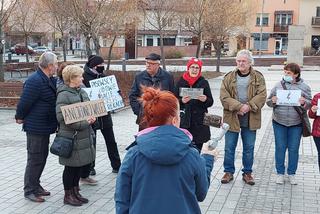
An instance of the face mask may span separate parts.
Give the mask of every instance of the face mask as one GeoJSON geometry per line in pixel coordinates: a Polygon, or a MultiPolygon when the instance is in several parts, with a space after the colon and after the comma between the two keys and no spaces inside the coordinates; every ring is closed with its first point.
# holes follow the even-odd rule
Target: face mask
{"type": "Polygon", "coordinates": [[[104,69],[105,71],[104,66],[98,66],[97,65],[96,70],[98,73],[103,73],[104,69]]]}
{"type": "Polygon", "coordinates": [[[285,75],[283,78],[284,81],[289,83],[293,82],[293,80],[292,76],[285,75]]]}

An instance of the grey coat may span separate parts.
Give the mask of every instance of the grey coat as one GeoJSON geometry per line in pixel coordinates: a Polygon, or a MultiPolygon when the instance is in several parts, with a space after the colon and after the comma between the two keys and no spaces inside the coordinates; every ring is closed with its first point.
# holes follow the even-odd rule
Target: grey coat
{"type": "Polygon", "coordinates": [[[59,157],[59,163],[66,166],[78,167],[86,165],[93,162],[95,159],[95,150],[92,143],[93,141],[94,133],[91,127],[87,121],[82,121],[73,123],[66,125],[61,111],[61,106],[68,105],[85,101],[89,101],[88,95],[81,89],[71,88],[65,85],[58,88],[58,92],[56,109],[57,119],[60,125],[59,130],[57,134],[58,135],[70,138],[74,135],[75,131],[77,131],[77,134],[75,138],[72,154],[70,158],[65,158],[59,157]]]}
{"type": "MultiPolygon", "coordinates": [[[[269,107],[273,107],[273,120],[280,124],[288,127],[300,124],[302,122],[299,115],[296,111],[293,106],[285,106],[273,104],[271,98],[276,95],[277,90],[283,90],[283,88],[280,80],[272,89],[267,99],[267,104],[269,107]]],[[[305,98],[305,103],[304,107],[307,111],[311,106],[311,90],[309,86],[305,83],[304,83],[303,79],[299,79],[301,80],[297,82],[292,84],[286,82],[285,85],[288,90],[301,90],[301,96],[305,98]]]]}

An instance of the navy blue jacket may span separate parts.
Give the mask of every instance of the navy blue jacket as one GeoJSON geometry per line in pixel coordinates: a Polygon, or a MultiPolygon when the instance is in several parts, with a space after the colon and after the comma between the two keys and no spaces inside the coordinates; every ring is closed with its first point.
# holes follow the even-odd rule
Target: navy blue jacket
{"type": "Polygon", "coordinates": [[[134,114],[138,116],[138,122],[139,120],[139,116],[141,116],[141,104],[138,100],[142,94],[141,90],[141,86],[150,86],[164,90],[171,91],[173,94],[174,90],[174,81],[173,77],[170,73],[166,71],[161,68],[159,68],[158,72],[153,77],[145,70],[141,72],[136,75],[133,84],[129,93],[129,98],[131,107],[134,113],[134,114]]]}
{"type": "Polygon", "coordinates": [[[196,148],[192,146],[190,137],[183,131],[171,125],[164,125],[151,130],[146,129],[141,132],[148,132],[140,135],[136,139],[136,145],[131,147],[127,153],[118,173],[115,195],[116,209],[117,214],[135,213],[144,214],[172,214],[196,214],[201,213],[198,202],[205,199],[210,183],[210,176],[214,160],[212,155],[200,155],[196,148]]]}
{"type": "Polygon", "coordinates": [[[51,134],[55,132],[57,128],[57,122],[55,110],[56,102],[56,79],[52,77],[48,78],[42,71],[41,69],[38,69],[26,80],[20,100],[17,106],[16,114],[15,118],[18,119],[24,120],[23,126],[23,130],[27,132],[27,133],[43,135],[51,134]]]}

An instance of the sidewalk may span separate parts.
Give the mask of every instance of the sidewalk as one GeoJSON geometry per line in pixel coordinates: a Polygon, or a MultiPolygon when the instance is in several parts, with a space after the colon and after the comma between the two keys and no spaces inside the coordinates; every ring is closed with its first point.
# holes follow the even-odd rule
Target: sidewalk
{"type": "MultiPolygon", "coordinates": [[[[224,141],[218,145],[219,155],[218,159],[215,163],[211,178],[211,184],[206,200],[200,204],[203,213],[209,214],[218,213],[308,213],[320,213],[320,175],[317,163],[317,151],[313,142],[312,138],[303,138],[301,142],[299,164],[297,174],[298,185],[292,187],[287,181],[284,186],[275,184],[276,174],[274,168],[274,139],[271,123],[272,109],[266,106],[263,108],[262,127],[257,133],[257,139],[255,149],[254,175],[256,179],[256,185],[252,186],[246,185],[242,180],[241,170],[242,146],[239,141],[236,153],[236,166],[235,179],[232,183],[221,185],[220,180],[223,174],[224,141]]],[[[112,173],[102,136],[99,131],[98,136],[96,169],[97,173],[95,177],[100,183],[96,186],[81,186],[82,193],[90,199],[89,203],[80,207],[67,206],[63,204],[63,197],[62,174],[63,166],[59,165],[57,157],[50,153],[41,180],[43,186],[53,194],[46,198],[46,202],[39,204],[28,201],[23,196],[23,178],[26,161],[26,140],[25,133],[21,131],[21,126],[15,124],[13,119],[15,111],[11,110],[0,110],[0,126],[1,130],[0,147],[0,201],[0,213],[86,213],[115,213],[113,199],[116,175],[112,173]]],[[[122,160],[124,158],[126,146],[134,140],[133,136],[138,128],[135,124],[135,118],[131,110],[127,109],[113,115],[114,129],[122,160]]],[[[219,90],[222,77],[210,80],[210,84],[215,101],[214,106],[208,110],[212,113],[221,114],[222,110],[219,98],[219,90]]],[[[320,71],[304,71],[302,76],[312,89],[312,94],[320,91],[319,79],[320,71]]],[[[267,67],[260,69],[266,77],[268,93],[282,75],[282,71],[268,71],[267,67]]],[[[212,136],[217,129],[212,128],[212,136]]]]}

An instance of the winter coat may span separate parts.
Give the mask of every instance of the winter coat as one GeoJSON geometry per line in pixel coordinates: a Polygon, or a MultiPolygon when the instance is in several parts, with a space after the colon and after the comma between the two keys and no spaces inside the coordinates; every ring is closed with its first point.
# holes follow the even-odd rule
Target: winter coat
{"type": "Polygon", "coordinates": [[[161,68],[159,68],[159,69],[155,76],[152,77],[149,73],[145,70],[137,74],[135,77],[133,84],[129,93],[129,98],[131,107],[135,115],[137,115],[137,123],[139,123],[141,114],[142,114],[142,106],[140,102],[138,100],[141,96],[142,92],[141,91],[141,86],[152,86],[159,89],[174,92],[174,80],[172,74],[166,71],[161,68]]]}
{"type": "MultiPolygon", "coordinates": [[[[286,106],[273,104],[271,98],[274,96],[276,96],[277,90],[284,90],[284,89],[281,84],[282,81],[279,81],[272,89],[269,95],[267,100],[267,104],[269,107],[273,107],[273,114],[272,118],[278,123],[285,126],[289,127],[290,126],[294,126],[302,123],[300,116],[297,112],[293,106],[286,106]]],[[[304,83],[303,79],[299,79],[301,80],[297,82],[292,84],[286,82],[285,85],[288,90],[301,90],[301,96],[305,97],[306,99],[306,105],[303,107],[305,111],[310,108],[312,96],[311,98],[311,90],[309,86],[305,83],[304,83]]]]}
{"type": "Polygon", "coordinates": [[[18,119],[23,120],[23,130],[28,133],[40,135],[46,135],[51,134],[55,132],[57,128],[57,124],[55,108],[56,102],[56,79],[52,77],[48,78],[44,72],[40,68],[28,78],[24,84],[23,91],[19,102],[17,106],[16,114],[15,118],[18,119]]]}
{"type": "Polygon", "coordinates": [[[148,128],[142,131],[142,134],[137,136],[136,141],[136,145],[129,149],[121,166],[117,177],[115,194],[116,210],[117,214],[133,213],[146,214],[175,214],[179,213],[188,214],[196,214],[201,213],[198,202],[205,199],[210,183],[210,176],[214,160],[212,155],[200,155],[196,148],[192,146],[190,137],[185,133],[187,132],[170,125],[148,128]]]}
{"type": "MultiPolygon", "coordinates": [[[[230,131],[236,132],[240,132],[240,124],[237,112],[241,109],[242,103],[238,100],[237,89],[237,69],[226,74],[221,84],[220,93],[220,98],[223,108],[223,122],[230,124],[230,131]]],[[[249,114],[249,130],[258,130],[261,126],[261,110],[265,103],[267,95],[266,88],[265,80],[263,76],[260,72],[250,68],[250,77],[247,94],[248,100],[247,104],[250,106],[250,111],[246,114],[249,114]]]]}
{"type": "MultiPolygon", "coordinates": [[[[87,65],[87,63],[84,68],[83,78],[83,84],[88,88],[90,88],[91,87],[89,81],[101,78],[106,77],[106,75],[102,73],[101,74],[97,74],[93,73],[87,65]]],[[[104,116],[100,117],[98,117],[96,122],[93,124],[94,129],[106,129],[112,127],[113,125],[111,114],[108,111],[108,114],[104,116]]]]}
{"type": "MultiPolygon", "coordinates": [[[[312,130],[312,136],[319,137],[320,137],[320,116],[317,116],[315,111],[315,113],[313,113],[310,109],[308,113],[308,114],[310,118],[314,119],[312,130]]],[[[311,102],[311,106],[315,105],[318,106],[318,101],[320,98],[320,93],[317,93],[313,98],[311,102]]]]}
{"type": "Polygon", "coordinates": [[[80,89],[71,88],[65,85],[59,87],[58,91],[57,104],[56,108],[57,118],[60,126],[57,135],[69,138],[72,138],[76,130],[77,133],[74,139],[74,144],[72,154],[70,158],[65,158],[59,157],[59,163],[66,166],[77,167],[83,166],[93,162],[95,159],[95,150],[93,146],[93,141],[94,133],[90,125],[86,120],[69,124],[65,124],[61,109],[62,106],[68,105],[85,101],[89,101],[88,94],[87,96],[86,92],[80,89]]]}
{"type": "Polygon", "coordinates": [[[183,120],[187,120],[186,124],[191,124],[187,127],[183,127],[184,121],[181,121],[182,127],[187,129],[191,133],[193,137],[193,142],[197,144],[207,142],[211,136],[210,131],[210,127],[203,125],[204,114],[209,111],[207,109],[213,105],[213,99],[208,81],[201,77],[195,82],[192,88],[203,88],[205,93],[203,94],[207,96],[207,100],[204,102],[194,99],[190,100],[189,102],[184,104],[182,101],[182,97],[179,96],[179,88],[183,87],[184,88],[190,88],[188,82],[181,77],[177,83],[175,87],[175,95],[179,100],[180,104],[180,108],[184,113],[183,120]]]}

